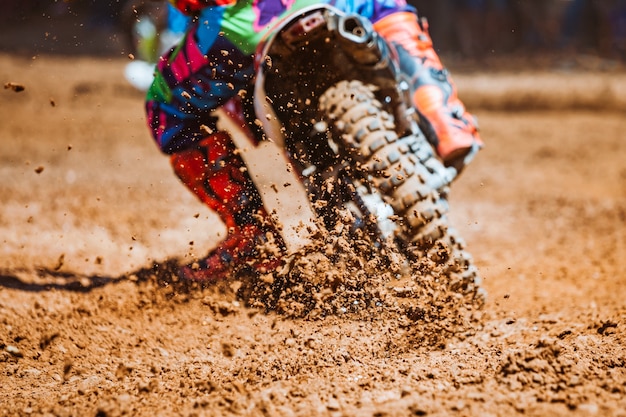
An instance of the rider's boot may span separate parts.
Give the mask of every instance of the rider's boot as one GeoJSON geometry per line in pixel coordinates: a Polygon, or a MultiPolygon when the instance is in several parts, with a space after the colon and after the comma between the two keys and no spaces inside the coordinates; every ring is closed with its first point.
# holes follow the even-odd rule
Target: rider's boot
{"type": "Polygon", "coordinates": [[[385,17],[374,24],[375,30],[398,51],[402,71],[410,77],[414,105],[420,116],[420,127],[446,166],[453,166],[460,172],[483,145],[478,133],[477,120],[465,110],[463,103],[458,98],[456,88],[434,49],[428,31],[427,21],[423,18],[418,21],[417,16],[410,12],[398,12],[385,17]]]}
{"type": "Polygon", "coordinates": [[[198,281],[214,281],[227,278],[238,268],[247,265],[261,272],[280,266],[280,251],[283,245],[281,239],[263,206],[259,192],[249,176],[245,164],[228,134],[224,132],[217,132],[200,141],[197,146],[172,155],[171,162],[175,173],[186,186],[205,204],[218,213],[227,228],[228,234],[224,240],[204,258],[186,266],[181,267],[179,275],[184,279],[198,281]],[[260,251],[259,245],[267,245],[268,250],[260,251]]]}

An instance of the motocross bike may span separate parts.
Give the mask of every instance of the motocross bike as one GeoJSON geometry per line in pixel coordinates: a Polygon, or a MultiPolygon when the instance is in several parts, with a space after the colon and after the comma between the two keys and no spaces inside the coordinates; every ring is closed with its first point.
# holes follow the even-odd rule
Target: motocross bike
{"type": "Polygon", "coordinates": [[[400,71],[395,51],[374,31],[370,22],[358,15],[344,13],[328,5],[316,5],[299,11],[277,23],[257,48],[254,92],[241,102],[243,117],[251,135],[277,144],[288,157],[306,191],[315,215],[330,229],[337,223],[338,208],[349,209],[354,219],[352,227],[364,230],[376,241],[392,239],[408,259],[441,258],[441,245],[447,248],[447,257],[441,261],[454,289],[466,294],[479,292],[479,275],[457,231],[449,226],[447,197],[449,186],[458,173],[454,168],[444,166],[418,126],[418,115],[411,103],[408,83],[400,71]]]}

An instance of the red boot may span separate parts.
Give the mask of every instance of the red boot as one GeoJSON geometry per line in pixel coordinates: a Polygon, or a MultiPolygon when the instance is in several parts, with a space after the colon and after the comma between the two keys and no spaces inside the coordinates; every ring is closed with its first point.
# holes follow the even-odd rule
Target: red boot
{"type": "Polygon", "coordinates": [[[223,132],[217,132],[198,143],[197,147],[174,154],[171,158],[171,163],[177,176],[200,200],[218,213],[228,230],[228,236],[203,259],[181,268],[180,272],[181,278],[198,281],[213,281],[227,278],[238,268],[247,265],[262,271],[277,268],[280,264],[280,250],[283,246],[281,240],[263,206],[261,198],[254,184],[247,173],[244,161],[237,153],[229,135],[223,132]],[[261,253],[258,246],[271,241],[278,250],[273,253],[261,253]]]}
{"type": "Polygon", "coordinates": [[[374,24],[375,30],[398,51],[402,71],[411,77],[414,104],[420,116],[420,127],[447,166],[454,166],[459,171],[468,163],[483,145],[478,133],[477,123],[474,117],[466,111],[464,105],[458,98],[456,88],[433,48],[426,20],[422,19],[418,22],[416,14],[409,12],[398,12],[385,17],[374,24]]]}

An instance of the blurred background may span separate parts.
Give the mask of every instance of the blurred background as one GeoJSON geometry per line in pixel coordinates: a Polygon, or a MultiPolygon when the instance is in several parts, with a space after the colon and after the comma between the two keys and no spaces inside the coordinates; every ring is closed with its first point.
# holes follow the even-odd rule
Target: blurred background
{"type": "MultiPolygon", "coordinates": [[[[481,68],[514,66],[519,64],[567,67],[592,65],[593,69],[622,67],[626,59],[626,0],[408,0],[430,22],[430,31],[438,52],[452,65],[481,68]]],[[[142,5],[140,0],[2,0],[0,19],[0,51],[30,54],[42,53],[112,55],[128,54],[131,49],[128,34],[129,21],[142,5]]]]}
{"type": "Polygon", "coordinates": [[[574,51],[583,52],[594,52],[608,58],[619,59],[626,58],[626,0],[439,0],[435,1],[423,0],[409,0],[431,23],[431,35],[441,48],[459,53],[468,57],[482,56],[493,53],[574,51]]]}

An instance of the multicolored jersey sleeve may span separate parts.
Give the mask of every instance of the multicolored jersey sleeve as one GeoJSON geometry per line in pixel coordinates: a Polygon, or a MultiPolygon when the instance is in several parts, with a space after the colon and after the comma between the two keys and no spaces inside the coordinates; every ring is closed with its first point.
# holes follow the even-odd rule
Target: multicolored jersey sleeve
{"type": "MultiPolygon", "coordinates": [[[[323,3],[317,0],[240,0],[233,4],[206,6],[210,0],[170,0],[182,11],[196,16],[181,43],[160,59],[157,67],[154,81],[147,95],[146,108],[149,127],[158,145],[163,152],[171,154],[188,147],[204,137],[202,125],[215,129],[215,120],[211,115],[213,111],[250,85],[254,76],[253,53],[272,21],[286,14],[310,5],[323,3]]],[[[348,13],[357,13],[375,22],[393,12],[415,10],[403,0],[328,0],[324,2],[348,13]]],[[[227,2],[232,0],[217,0],[227,2]]]]}

